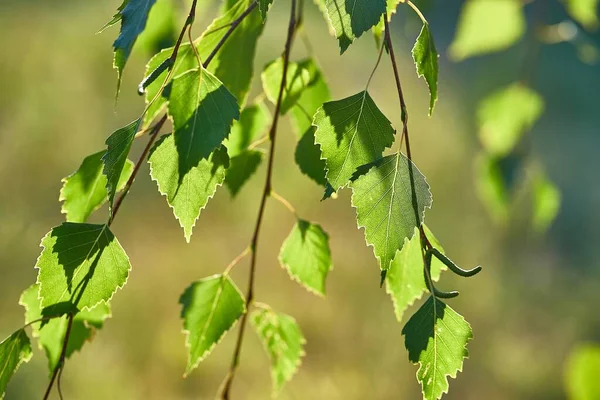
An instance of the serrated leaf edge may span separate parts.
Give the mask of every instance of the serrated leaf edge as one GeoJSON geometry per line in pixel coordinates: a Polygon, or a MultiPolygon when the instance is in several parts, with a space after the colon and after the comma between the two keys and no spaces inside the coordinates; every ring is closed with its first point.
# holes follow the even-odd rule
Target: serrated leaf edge
{"type": "MultiPolygon", "coordinates": [[[[17,332],[22,331],[25,335],[26,336],[29,343],[30,350],[31,350],[28,356],[24,358],[19,358],[19,359],[12,372],[13,375],[19,368],[23,363],[27,363],[32,359],[33,355],[32,347],[31,345],[31,341],[26,333],[24,328],[22,328],[14,332],[6,338],[0,342],[0,344],[2,343],[11,336],[17,332]]],[[[6,393],[1,391],[0,396],[0,400],[4,399],[4,397],[6,393]]],[[[7,363],[5,366],[6,367],[7,363]]]]}
{"type": "MultiPolygon", "coordinates": [[[[426,25],[429,31],[429,35],[431,38],[431,32],[429,29],[429,25],[427,21],[423,20],[423,25],[419,34],[416,39],[412,49],[411,50],[411,55],[414,63],[418,79],[423,78],[427,86],[430,93],[430,100],[429,111],[428,115],[431,117],[433,113],[434,107],[438,100],[437,87],[435,97],[433,97],[433,93],[431,91],[431,87],[427,79],[424,74],[419,72],[419,69],[414,53],[419,37],[424,33],[422,32],[426,29],[426,25]]],[[[436,59],[440,57],[436,49],[436,59]]],[[[436,81],[440,80],[437,73],[436,75],[436,81]]]]}

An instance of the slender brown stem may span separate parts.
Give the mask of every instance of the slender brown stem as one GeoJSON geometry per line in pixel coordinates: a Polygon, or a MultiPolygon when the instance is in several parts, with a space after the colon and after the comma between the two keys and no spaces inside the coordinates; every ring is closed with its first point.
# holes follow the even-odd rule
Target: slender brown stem
{"type": "Polygon", "coordinates": [[[126,184],[124,189],[119,197],[115,202],[113,209],[112,215],[107,225],[110,226],[114,220],[117,214],[124,199],[127,195],[139,171],[141,166],[144,162],[149,152],[157,137],[159,132],[167,119],[166,113],[153,128],[149,136],[150,136],[149,140],[147,144],[135,165],[132,173],[126,184]]]}
{"type": "Polygon", "coordinates": [[[229,399],[232,385],[239,362],[242,345],[249,312],[249,308],[252,303],[254,296],[254,286],[257,256],[257,247],[267,199],[270,195],[272,191],[272,177],[278,120],[285,87],[290,55],[296,24],[296,0],[292,0],[289,24],[283,57],[283,65],[282,78],[280,86],[273,119],[269,133],[269,137],[271,141],[266,178],[258,213],[257,219],[252,238],[250,248],[252,252],[247,293],[246,298],[246,312],[241,318],[239,331],[230,369],[223,383],[221,393],[221,398],[225,400],[229,399]]]}
{"type": "Polygon", "coordinates": [[[195,17],[197,2],[197,0],[193,0],[190,9],[188,16],[182,28],[170,58],[172,62],[171,63],[171,69],[177,57],[178,52],[183,40],[184,35],[187,28],[193,24],[195,17]]]}
{"type": "Polygon", "coordinates": [[[66,331],[58,363],[54,369],[51,379],[44,395],[43,400],[47,400],[49,397],[52,388],[56,379],[63,367],[66,355],[67,348],[73,322],[74,314],[68,314],[67,330],[66,331]]]}

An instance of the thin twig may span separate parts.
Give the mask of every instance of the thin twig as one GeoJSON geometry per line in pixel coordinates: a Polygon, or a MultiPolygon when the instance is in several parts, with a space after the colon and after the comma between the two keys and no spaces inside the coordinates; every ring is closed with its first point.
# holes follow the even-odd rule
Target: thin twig
{"type": "Polygon", "coordinates": [[[275,199],[285,206],[287,209],[295,215],[297,215],[296,209],[295,209],[289,201],[272,189],[270,195],[275,199]]]}
{"type": "Polygon", "coordinates": [[[234,266],[238,264],[241,260],[247,256],[250,252],[251,251],[250,246],[249,246],[244,249],[244,251],[237,256],[233,260],[227,267],[223,273],[223,275],[228,275],[234,266]]]}
{"type": "Polygon", "coordinates": [[[256,223],[250,246],[252,252],[247,293],[246,298],[246,312],[241,318],[239,331],[230,369],[223,383],[221,393],[221,398],[225,400],[229,399],[232,385],[239,362],[246,324],[248,317],[248,310],[253,300],[254,294],[254,285],[257,257],[257,246],[267,199],[272,192],[272,177],[278,120],[285,86],[290,55],[296,24],[296,0],[292,0],[288,29],[283,58],[283,68],[282,75],[277,102],[275,108],[274,115],[269,135],[271,142],[266,178],[256,223]]]}
{"type": "Polygon", "coordinates": [[[156,139],[160,130],[166,121],[168,116],[165,114],[153,128],[150,134],[150,138],[140,157],[135,165],[134,169],[123,190],[120,196],[115,202],[113,209],[112,215],[108,223],[109,227],[111,225],[124,199],[127,195],[144,161],[156,139]]]}
{"type": "Polygon", "coordinates": [[[52,376],[44,396],[42,400],[47,400],[49,397],[52,388],[57,376],[62,369],[65,360],[67,348],[73,322],[74,314],[68,314],[67,330],[66,331],[58,363],[54,369],[52,376]]]}

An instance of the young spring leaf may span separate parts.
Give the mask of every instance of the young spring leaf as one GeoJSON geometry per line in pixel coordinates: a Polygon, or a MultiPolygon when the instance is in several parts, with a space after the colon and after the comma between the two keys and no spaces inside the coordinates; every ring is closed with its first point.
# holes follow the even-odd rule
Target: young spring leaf
{"type": "Polygon", "coordinates": [[[230,157],[234,157],[243,152],[254,142],[262,137],[266,132],[269,127],[271,119],[271,113],[262,100],[245,108],[241,112],[239,121],[235,121],[232,126],[228,139],[223,143],[227,148],[230,157]]]}
{"type": "Polygon", "coordinates": [[[144,31],[150,10],[157,0],[125,0],[119,11],[121,23],[121,30],[119,35],[113,44],[114,52],[114,66],[117,70],[118,74],[118,86],[117,93],[120,86],[123,71],[138,36],[144,31]]]}
{"type": "Polygon", "coordinates": [[[431,115],[437,99],[438,69],[438,54],[435,45],[432,33],[431,33],[428,22],[424,20],[421,31],[412,50],[412,54],[416,67],[418,77],[424,77],[429,88],[430,94],[430,100],[429,115],[431,115]]]}
{"type": "Polygon", "coordinates": [[[106,142],[107,148],[106,153],[101,157],[104,164],[103,173],[106,177],[106,188],[108,193],[109,207],[112,216],[112,207],[122,173],[127,161],[127,157],[131,148],[135,135],[139,128],[141,121],[139,118],[126,126],[117,130],[107,138],[106,142]]]}
{"type": "MultiPolygon", "coordinates": [[[[423,258],[420,237],[416,227],[414,234],[410,240],[406,239],[403,247],[395,256],[386,275],[386,291],[391,297],[394,305],[394,309],[397,320],[401,321],[406,310],[428,290],[425,280],[423,258]]],[[[433,281],[438,281],[442,271],[447,269],[445,265],[433,256],[431,264],[431,277],[433,281]]],[[[439,250],[443,252],[443,250],[429,229],[425,225],[424,227],[427,237],[432,245],[439,250]]]]}
{"type": "MultiPolygon", "coordinates": [[[[253,11],[239,24],[215,56],[207,68],[210,73],[214,74],[237,99],[241,107],[244,103],[251,83],[257,41],[263,29],[263,24],[259,13],[253,11]]],[[[198,39],[193,42],[203,63],[224,36],[230,26],[248,7],[255,0],[240,0],[231,5],[227,3],[222,15],[216,18],[198,39]]],[[[180,48],[173,69],[173,76],[175,77],[191,69],[198,67],[198,60],[190,44],[183,44],[180,48]]],[[[148,125],[161,111],[167,102],[165,97],[159,96],[149,107],[144,120],[144,126],[148,125]]],[[[147,76],[168,58],[172,55],[173,48],[168,48],[155,55],[149,62],[147,66],[147,76]]],[[[151,84],[146,89],[146,102],[150,103],[157,95],[167,74],[166,70],[151,84]]]]}
{"type": "Polygon", "coordinates": [[[446,377],[456,378],[457,372],[462,371],[463,359],[468,357],[467,343],[472,339],[472,331],[470,326],[464,318],[444,303],[431,296],[410,319],[404,327],[402,333],[405,337],[405,345],[409,353],[409,360],[415,364],[419,362],[420,366],[417,375],[417,380],[421,383],[424,399],[429,400],[440,399],[444,393],[448,392],[449,385],[446,377]]]}
{"type": "Polygon", "coordinates": [[[379,22],[383,14],[386,13],[386,0],[325,0],[326,4],[329,23],[335,32],[338,39],[341,53],[345,52],[352,42],[374,26],[379,22]]]}
{"type": "Polygon", "coordinates": [[[316,128],[313,126],[308,129],[298,142],[295,153],[295,160],[302,173],[306,175],[320,185],[325,187],[327,183],[325,172],[326,165],[324,160],[320,158],[321,156],[321,152],[319,146],[315,142],[315,134],[316,128]]]}
{"type": "MultiPolygon", "coordinates": [[[[316,68],[314,63],[310,58],[296,63],[289,63],[287,72],[286,83],[280,109],[280,114],[285,114],[295,105],[305,89],[315,83],[320,73],[316,68]]],[[[283,59],[280,57],[266,66],[261,75],[262,85],[267,98],[275,105],[277,101],[283,73],[283,59]]]]}
{"type": "MultiPolygon", "coordinates": [[[[92,340],[97,329],[101,329],[105,320],[111,316],[110,307],[108,304],[101,303],[89,311],[81,311],[74,316],[66,352],[66,358],[70,357],[73,353],[80,350],[86,342],[92,340]]],[[[38,344],[45,352],[48,359],[48,367],[51,374],[59,362],[65,335],[67,330],[68,321],[66,316],[32,324],[32,333],[33,337],[38,339],[38,344]]],[[[38,297],[39,289],[39,284],[34,284],[24,291],[21,296],[19,303],[25,307],[25,323],[28,323],[41,318],[45,315],[40,306],[40,301],[38,297]]]]}
{"type": "Polygon", "coordinates": [[[286,268],[292,279],[297,281],[310,291],[320,295],[325,295],[325,283],[327,275],[332,268],[331,255],[329,245],[329,237],[320,225],[314,224],[304,220],[299,219],[283,244],[280,251],[279,258],[282,267],[286,268]]]}
{"type": "Polygon", "coordinates": [[[252,321],[258,335],[271,361],[271,371],[273,387],[273,398],[279,393],[283,385],[291,379],[298,369],[301,363],[301,358],[305,355],[304,348],[305,340],[294,318],[282,313],[276,313],[271,308],[261,307],[252,312],[252,321]]]}
{"type": "Polygon", "coordinates": [[[352,191],[352,205],[356,208],[358,227],[365,227],[365,235],[367,243],[373,246],[375,256],[379,261],[381,270],[387,270],[397,251],[402,250],[406,238],[410,239],[413,235],[416,227],[420,226],[423,221],[425,208],[431,207],[432,199],[428,184],[418,168],[401,153],[397,153],[385,157],[361,169],[368,172],[360,176],[350,184],[352,191]]]}
{"type": "Polygon", "coordinates": [[[216,275],[194,282],[185,290],[178,302],[183,306],[181,316],[184,321],[184,332],[186,336],[186,346],[189,350],[188,359],[185,375],[187,376],[213,349],[246,311],[244,298],[238,289],[228,276],[216,275]]]}
{"type": "Polygon", "coordinates": [[[234,119],[239,120],[239,108],[234,97],[220,81],[206,70],[201,67],[186,72],[180,75],[173,80],[169,98],[168,111],[173,120],[174,131],[173,135],[178,154],[179,177],[183,177],[193,168],[198,166],[202,160],[207,159],[213,151],[220,147],[222,143],[229,133],[234,119]]]}
{"type": "MultiPolygon", "coordinates": [[[[102,158],[106,151],[101,151],[85,158],[77,171],[62,180],[63,185],[60,191],[59,201],[64,201],[61,210],[66,216],[67,222],[85,222],[91,213],[98,209],[107,199],[107,192],[106,188],[107,180],[102,171],[103,167],[102,158]]],[[[123,189],[133,170],[134,164],[129,160],[127,160],[121,173],[116,190],[117,192],[123,189]]]]}
{"type": "Polygon", "coordinates": [[[232,197],[236,196],[243,186],[251,177],[255,173],[263,159],[264,153],[259,150],[246,150],[230,159],[230,165],[226,172],[225,183],[229,190],[232,197]]]}
{"type": "Polygon", "coordinates": [[[598,15],[597,11],[600,0],[567,0],[564,2],[567,11],[571,17],[582,25],[588,30],[592,30],[597,29],[599,25],[598,15]]]}
{"type": "Polygon", "coordinates": [[[514,83],[493,93],[484,99],[478,108],[477,114],[480,140],[487,152],[496,156],[504,156],[511,152],[518,143],[523,134],[532,128],[543,112],[544,108],[544,100],[538,93],[520,83],[514,83]]]}
{"type": "Polygon", "coordinates": [[[173,135],[171,134],[160,139],[152,149],[149,156],[151,178],[156,181],[160,193],[165,196],[175,215],[184,231],[186,241],[190,241],[193,227],[202,210],[213,196],[218,186],[223,183],[229,163],[227,152],[223,146],[213,152],[209,158],[200,160],[198,164],[193,166],[182,175],[179,158],[180,156],[173,135]]]}
{"type": "Polygon", "coordinates": [[[519,0],[496,0],[492,1],[480,0],[469,0],[464,3],[459,20],[457,31],[450,47],[450,55],[457,61],[470,57],[504,50],[517,42],[525,32],[526,22],[523,10],[523,2],[519,0]]]}
{"type": "Polygon", "coordinates": [[[315,142],[320,145],[322,155],[327,167],[327,179],[335,191],[347,184],[358,167],[373,162],[381,157],[384,149],[392,145],[394,138],[394,131],[390,122],[378,108],[368,93],[364,91],[344,99],[326,103],[318,110],[314,118],[314,124],[317,128],[315,135],[315,142]]]}
{"type": "Polygon", "coordinates": [[[120,244],[106,225],[98,225],[66,222],[59,226],[52,229],[42,240],[41,245],[43,249],[35,265],[38,270],[39,295],[42,308],[59,304],[67,303],[81,309],[91,310],[101,302],[108,302],[117,289],[121,288],[126,282],[131,266],[128,258],[120,244]]]}
{"type": "Polygon", "coordinates": [[[270,7],[273,2],[273,0],[258,0],[258,6],[264,23],[264,21],[266,21],[267,14],[270,7]]]}
{"type": "Polygon", "coordinates": [[[5,391],[8,383],[16,371],[23,362],[28,362],[32,356],[32,350],[30,341],[24,329],[20,329],[4,340],[0,344],[0,400],[4,397],[5,391]]]}

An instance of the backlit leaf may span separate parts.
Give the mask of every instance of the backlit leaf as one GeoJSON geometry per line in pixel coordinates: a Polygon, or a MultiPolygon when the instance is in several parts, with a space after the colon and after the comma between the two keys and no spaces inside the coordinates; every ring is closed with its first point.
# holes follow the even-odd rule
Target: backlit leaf
{"type": "Polygon", "coordinates": [[[239,290],[228,276],[216,275],[195,282],[185,290],[179,301],[182,306],[181,316],[184,323],[184,332],[186,336],[186,346],[189,350],[186,371],[187,376],[203,360],[222,339],[226,333],[230,330],[246,310],[244,299],[239,290]]]}
{"type": "Polygon", "coordinates": [[[567,11],[572,18],[584,26],[587,30],[594,30],[598,28],[599,24],[597,11],[600,0],[565,0],[567,11]]]}
{"type": "Polygon", "coordinates": [[[32,356],[32,350],[30,341],[24,329],[20,329],[4,340],[0,344],[0,400],[4,397],[5,391],[8,383],[16,371],[23,362],[28,362],[32,356]]]}
{"type": "Polygon", "coordinates": [[[258,6],[260,10],[263,21],[265,21],[267,16],[268,11],[270,7],[273,2],[273,0],[258,0],[258,6]]]}
{"type": "Polygon", "coordinates": [[[326,165],[324,160],[320,158],[321,156],[321,152],[319,146],[315,142],[315,127],[310,127],[306,133],[301,138],[298,142],[295,153],[295,160],[302,173],[306,175],[318,184],[322,186],[326,186],[327,182],[325,175],[325,171],[326,165]]]}
{"type": "Polygon", "coordinates": [[[320,145],[322,156],[326,163],[327,169],[326,178],[335,191],[347,184],[357,168],[380,158],[385,148],[391,146],[394,140],[394,131],[389,120],[385,116],[377,107],[368,93],[364,91],[344,99],[326,103],[318,110],[314,118],[314,124],[317,128],[315,135],[315,142],[320,145]]]}
{"type": "Polygon", "coordinates": [[[273,387],[273,396],[276,396],[280,391],[283,385],[290,380],[297,371],[301,363],[301,358],[305,355],[304,348],[305,340],[299,327],[294,318],[282,313],[278,313],[269,308],[261,307],[252,312],[252,321],[258,335],[271,361],[271,371],[273,387]]]}
{"type": "Polygon", "coordinates": [[[301,137],[312,127],[313,117],[316,112],[323,104],[331,99],[330,92],[322,72],[316,62],[312,59],[308,59],[302,62],[303,67],[309,71],[310,78],[310,83],[302,92],[290,112],[290,121],[297,135],[301,137]]]}
{"type": "Polygon", "coordinates": [[[52,229],[42,240],[41,245],[43,249],[35,267],[39,270],[37,282],[40,286],[39,296],[41,300],[41,308],[66,303],[81,309],[91,310],[102,302],[108,302],[117,289],[121,288],[125,284],[131,267],[128,257],[115,237],[106,225],[98,225],[66,222],[59,226],[52,229]]]}
{"type": "Polygon", "coordinates": [[[386,0],[325,0],[329,21],[338,39],[340,48],[340,54],[344,52],[356,38],[360,37],[363,33],[369,30],[379,22],[382,16],[386,11],[386,0]]]}
{"type": "MultiPolygon", "coordinates": [[[[316,68],[314,63],[310,58],[296,63],[289,63],[287,73],[286,82],[286,86],[284,91],[280,109],[280,114],[284,114],[294,106],[302,94],[305,89],[315,83],[320,74],[316,68]]],[[[268,99],[274,104],[276,104],[283,74],[283,59],[280,57],[266,66],[261,76],[263,89],[268,99]]]]}
{"type": "Polygon", "coordinates": [[[230,157],[234,157],[246,150],[251,144],[262,137],[266,132],[270,125],[271,119],[271,113],[262,100],[245,108],[240,115],[239,121],[234,121],[228,138],[224,143],[227,148],[230,157]]]}
{"type": "Polygon", "coordinates": [[[243,186],[257,170],[264,156],[263,152],[259,150],[246,150],[230,159],[230,165],[226,172],[225,183],[231,193],[232,197],[236,196],[243,186]]]}
{"type": "Polygon", "coordinates": [[[438,66],[438,54],[434,43],[433,36],[430,30],[429,25],[426,21],[423,21],[423,26],[412,50],[412,54],[416,67],[418,76],[425,79],[429,88],[430,94],[430,100],[429,115],[431,115],[437,98],[438,66]]]}
{"type": "Polygon", "coordinates": [[[561,195],[560,191],[553,182],[552,183],[544,173],[537,173],[532,182],[533,196],[533,214],[532,223],[535,230],[541,232],[547,230],[559,212],[561,201],[561,195]]]}
{"type": "Polygon", "coordinates": [[[367,172],[360,176],[350,184],[352,191],[352,205],[356,208],[358,227],[365,227],[365,235],[367,243],[373,246],[375,256],[379,261],[382,270],[387,270],[398,250],[402,250],[406,240],[413,237],[416,227],[420,226],[423,221],[425,208],[431,207],[432,199],[428,184],[418,168],[401,153],[398,153],[385,157],[363,168],[367,172]]]}
{"type": "Polygon", "coordinates": [[[279,260],[282,266],[287,269],[292,279],[297,281],[310,291],[321,295],[325,295],[325,283],[327,275],[332,268],[331,255],[329,245],[329,237],[320,225],[314,224],[304,220],[299,219],[286,239],[281,248],[279,256],[279,260]]]}
{"type": "Polygon", "coordinates": [[[472,339],[472,331],[470,326],[464,318],[440,300],[430,297],[410,319],[404,327],[402,333],[405,337],[405,345],[409,353],[409,361],[420,364],[417,374],[417,380],[421,383],[424,399],[429,400],[440,399],[444,393],[448,392],[449,385],[447,377],[456,378],[457,372],[462,371],[463,360],[468,357],[467,343],[472,339]]]}
{"type": "Polygon", "coordinates": [[[600,346],[596,344],[583,344],[576,346],[569,356],[565,365],[565,377],[567,393],[570,400],[592,400],[600,398],[600,381],[598,378],[600,375],[600,346]]]}

